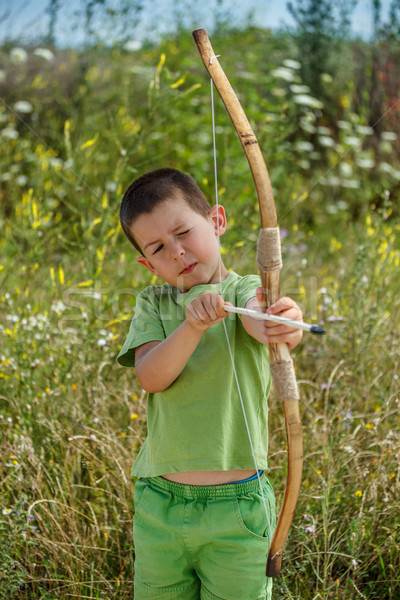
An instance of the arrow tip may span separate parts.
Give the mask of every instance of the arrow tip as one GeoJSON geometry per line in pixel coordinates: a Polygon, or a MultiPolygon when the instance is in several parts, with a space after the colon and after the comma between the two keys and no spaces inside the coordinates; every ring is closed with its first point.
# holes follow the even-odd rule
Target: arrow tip
{"type": "Polygon", "coordinates": [[[321,327],[317,325],[312,325],[310,329],[310,332],[316,334],[326,334],[327,332],[326,330],[321,327]]]}

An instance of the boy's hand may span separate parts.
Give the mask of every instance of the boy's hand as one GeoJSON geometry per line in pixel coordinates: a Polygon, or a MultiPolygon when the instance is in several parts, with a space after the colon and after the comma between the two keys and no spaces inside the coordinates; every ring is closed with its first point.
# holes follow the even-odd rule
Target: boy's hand
{"type": "MultiPolygon", "coordinates": [[[[275,323],[270,321],[256,321],[250,317],[243,317],[242,321],[247,332],[264,344],[273,343],[286,343],[290,351],[300,343],[303,334],[302,330],[292,327],[294,326],[275,323]]],[[[267,309],[267,314],[275,315],[299,321],[303,320],[301,310],[291,298],[287,297],[283,297],[267,309]]],[[[262,288],[257,288],[256,293],[256,298],[251,299],[246,305],[246,308],[251,308],[256,310],[260,310],[263,303],[263,292],[262,288]]]]}
{"type": "Polygon", "coordinates": [[[186,319],[189,325],[194,329],[202,332],[206,331],[209,327],[222,321],[228,314],[224,309],[224,301],[221,295],[215,292],[209,292],[200,295],[191,302],[186,309],[186,319]]]}

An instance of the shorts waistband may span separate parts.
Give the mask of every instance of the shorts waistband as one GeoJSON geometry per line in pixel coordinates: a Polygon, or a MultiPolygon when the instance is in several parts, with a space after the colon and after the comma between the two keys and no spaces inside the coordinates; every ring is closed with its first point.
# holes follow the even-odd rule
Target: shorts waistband
{"type": "MultiPolygon", "coordinates": [[[[260,487],[257,475],[255,479],[253,479],[237,483],[206,486],[198,485],[190,485],[175,483],[160,476],[145,478],[152,486],[172,493],[177,496],[187,499],[214,498],[232,498],[249,493],[259,491],[260,487]]],[[[264,486],[267,480],[265,473],[261,473],[260,478],[261,484],[264,486]]]]}

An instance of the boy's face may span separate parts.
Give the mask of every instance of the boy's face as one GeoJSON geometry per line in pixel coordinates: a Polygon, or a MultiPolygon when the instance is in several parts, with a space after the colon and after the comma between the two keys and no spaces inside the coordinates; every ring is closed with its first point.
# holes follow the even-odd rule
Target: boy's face
{"type": "MultiPolygon", "coordinates": [[[[192,209],[183,199],[181,192],[177,192],[175,199],[166,200],[160,204],[149,214],[142,214],[136,219],[131,228],[134,236],[142,250],[143,256],[138,257],[137,261],[170,284],[183,291],[187,291],[196,285],[219,282],[219,265],[218,226],[220,235],[224,233],[226,226],[225,213],[223,207],[213,207],[207,216],[203,216],[192,209]]],[[[225,278],[227,271],[222,264],[222,277],[225,278]]]]}

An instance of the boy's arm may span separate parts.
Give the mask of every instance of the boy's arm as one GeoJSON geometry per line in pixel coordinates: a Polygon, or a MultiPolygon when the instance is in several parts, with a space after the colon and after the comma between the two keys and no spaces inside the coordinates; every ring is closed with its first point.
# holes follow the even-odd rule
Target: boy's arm
{"type": "Polygon", "coordinates": [[[204,332],[211,326],[222,321],[227,315],[223,308],[224,301],[221,296],[215,293],[205,293],[193,300],[186,309],[186,320],[171,334],[163,342],[155,341],[146,343],[136,348],[135,357],[136,375],[141,385],[147,392],[154,393],[162,391],[171,385],[183,370],[200,341],[204,332]]]}
{"type": "MultiPolygon", "coordinates": [[[[259,341],[264,344],[273,343],[286,343],[291,350],[300,343],[303,334],[301,330],[288,325],[279,324],[269,321],[261,321],[246,315],[242,315],[242,323],[247,333],[259,341]]],[[[267,309],[267,313],[288,318],[294,320],[303,321],[302,314],[300,309],[292,299],[288,297],[281,298],[267,309]]],[[[262,302],[262,288],[257,288],[257,297],[251,298],[246,304],[246,308],[260,310],[260,306],[262,302]]]]}

